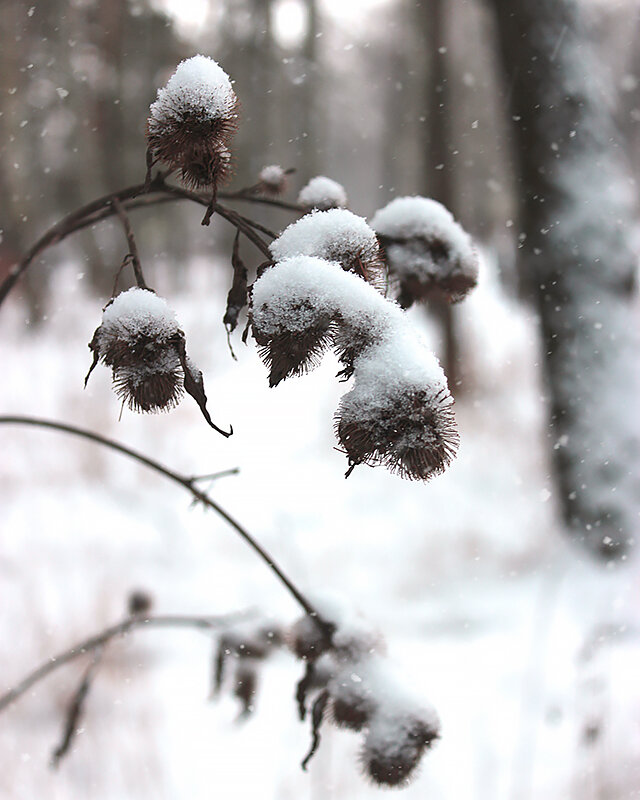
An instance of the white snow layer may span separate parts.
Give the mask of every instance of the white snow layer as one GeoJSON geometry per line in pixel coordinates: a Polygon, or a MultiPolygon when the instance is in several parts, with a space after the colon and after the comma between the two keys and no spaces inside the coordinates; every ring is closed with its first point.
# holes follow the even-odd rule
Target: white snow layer
{"type": "Polygon", "coordinates": [[[402,318],[402,325],[396,325],[383,336],[380,342],[365,350],[354,362],[359,399],[367,404],[375,398],[383,398],[400,395],[411,389],[420,389],[428,387],[436,394],[441,390],[447,391],[447,380],[437,358],[430,350],[409,321],[402,318]]]}
{"type": "Polygon", "coordinates": [[[188,111],[210,119],[229,118],[234,114],[236,99],[229,77],[213,59],[202,55],[197,55],[181,62],[165,86],[158,90],[157,100],[150,107],[151,116],[150,123],[161,122],[166,119],[178,117],[188,111]]]}
{"type": "Polygon", "coordinates": [[[333,643],[343,661],[347,659],[352,661],[374,652],[384,652],[386,648],[383,636],[359,610],[355,608],[352,601],[343,593],[325,591],[307,591],[307,595],[322,618],[336,627],[332,639],[333,643]]]}
{"type": "Polygon", "coordinates": [[[377,253],[378,246],[375,234],[364,219],[345,209],[332,209],[324,211],[315,211],[305,216],[288,226],[283,232],[269,247],[275,262],[300,255],[315,256],[339,262],[342,258],[352,258],[357,253],[372,254],[377,253]]]}
{"type": "Polygon", "coordinates": [[[268,187],[274,189],[280,189],[283,185],[286,179],[285,170],[279,165],[268,165],[263,167],[259,174],[259,181],[268,187]]]}
{"type": "Polygon", "coordinates": [[[371,221],[371,226],[375,232],[390,239],[405,240],[418,237],[429,240],[435,238],[440,239],[452,249],[451,257],[466,257],[474,252],[471,238],[455,220],[452,214],[440,203],[432,199],[419,196],[407,196],[395,199],[375,213],[371,221]]]}
{"type": "Polygon", "coordinates": [[[345,208],[348,202],[346,192],[342,185],[331,179],[324,176],[316,176],[310,180],[300,192],[298,198],[298,202],[302,205],[310,209],[327,210],[333,208],[345,208]]]}
{"type": "Polygon", "coordinates": [[[118,295],[105,309],[103,313],[102,325],[110,331],[116,333],[120,330],[127,335],[151,335],[157,338],[168,338],[175,334],[179,329],[175,314],[164,299],[158,296],[152,291],[135,287],[118,295]]]}
{"type": "MultiPolygon", "coordinates": [[[[328,418],[337,398],[331,358],[319,370],[274,392],[264,382],[264,367],[251,348],[240,349],[237,363],[229,359],[223,325],[228,274],[205,260],[190,263],[185,288],[174,297],[180,319],[202,345],[207,377],[222,418],[231,413],[237,434],[219,447],[203,431],[201,418],[185,404],[171,419],[120,412],[105,371],[85,393],[77,385],[86,368],[87,310],[95,301],[77,276],[82,265],[64,265],[52,275],[50,320],[36,331],[24,326],[24,308],[10,299],[0,315],[0,340],[3,344],[3,408],[79,422],[191,475],[242,465],[241,476],[215,482],[216,498],[306,585],[344,593],[382,627],[413,691],[433,700],[443,721],[443,739],[425,758],[412,784],[393,796],[362,778],[358,760],[361,738],[326,724],[319,749],[306,774],[298,766],[308,744],[308,729],[298,721],[292,699],[301,664],[283,655],[265,664],[254,719],[235,726],[236,704],[225,695],[216,705],[206,703],[211,643],[197,632],[151,629],[113,642],[88,702],[74,751],[55,773],[46,759],[62,723],[61,716],[80,679],[73,666],[65,667],[6,710],[0,738],[4,758],[3,793],[14,800],[30,800],[43,794],[56,800],[184,797],[209,800],[213,790],[222,797],[304,798],[317,788],[335,800],[505,800],[521,791],[545,800],[594,799],[603,786],[611,799],[629,798],[639,785],[640,651],[637,559],[624,569],[601,569],[565,546],[542,490],[550,485],[535,320],[529,310],[505,298],[483,268],[479,288],[459,310],[471,377],[457,405],[464,441],[456,464],[429,485],[405,481],[382,470],[357,470],[346,482],[339,467],[343,456],[328,447],[328,418]],[[585,743],[584,730],[601,711],[600,739],[585,743]],[[33,392],[35,375],[46,391],[33,392]]],[[[7,688],[48,657],[123,617],[125,594],[133,587],[149,589],[159,613],[215,614],[256,606],[287,623],[297,612],[270,572],[241,549],[220,520],[186,502],[182,492],[130,461],[80,440],[6,426],[0,433],[0,529],[4,531],[0,620],[3,680],[7,688]]]]}
{"type": "Polygon", "coordinates": [[[384,298],[370,285],[353,273],[345,272],[339,264],[315,257],[298,255],[292,258],[286,258],[264,273],[254,284],[252,300],[254,322],[265,332],[275,332],[284,326],[288,330],[300,330],[306,327],[307,317],[325,314],[334,315],[339,313],[343,321],[352,326],[362,326],[364,319],[369,327],[387,328],[404,323],[403,312],[392,302],[384,298]]]}
{"type": "Polygon", "coordinates": [[[338,322],[340,341],[365,343],[354,362],[355,387],[347,396],[356,413],[387,402],[412,389],[428,389],[435,396],[448,390],[446,377],[438,361],[416,329],[396,304],[384,298],[371,286],[352,273],[346,272],[337,264],[312,257],[299,256],[281,262],[263,274],[253,286],[253,319],[256,326],[267,335],[288,331],[302,331],[315,324],[318,319],[332,317],[338,322]]]}
{"type": "Polygon", "coordinates": [[[374,717],[381,727],[391,728],[391,719],[400,722],[411,718],[423,720],[431,730],[436,731],[440,728],[439,718],[434,708],[426,702],[422,692],[416,690],[407,677],[403,675],[392,661],[376,653],[371,653],[353,662],[344,664],[334,675],[328,684],[331,695],[347,702],[352,698],[369,696],[374,704],[374,717]]]}

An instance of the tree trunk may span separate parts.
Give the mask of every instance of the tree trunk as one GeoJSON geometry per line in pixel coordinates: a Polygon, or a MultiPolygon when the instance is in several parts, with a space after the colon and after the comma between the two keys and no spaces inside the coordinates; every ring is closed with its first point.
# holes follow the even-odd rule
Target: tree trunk
{"type": "MultiPolygon", "coordinates": [[[[417,7],[421,44],[429,62],[423,93],[423,107],[426,112],[426,123],[421,127],[424,132],[421,150],[424,160],[422,172],[423,178],[421,193],[440,202],[456,215],[454,178],[451,161],[451,100],[447,27],[447,0],[423,0],[417,7]]],[[[429,308],[440,327],[442,338],[441,360],[452,392],[457,395],[460,389],[459,338],[454,309],[445,300],[430,300],[429,308]]]]}
{"type": "Polygon", "coordinates": [[[299,166],[304,182],[317,174],[319,161],[318,153],[321,137],[316,110],[320,88],[318,72],[318,49],[319,15],[317,0],[304,0],[307,13],[307,28],[302,50],[303,67],[306,76],[301,86],[301,92],[299,97],[300,107],[300,149],[301,157],[299,166]]]}
{"type": "Polygon", "coordinates": [[[612,114],[613,87],[597,84],[604,74],[591,50],[579,5],[573,0],[491,0],[496,11],[497,31],[506,79],[508,109],[512,119],[520,178],[521,238],[526,236],[520,255],[522,272],[538,310],[542,332],[550,412],[549,439],[562,511],[572,533],[603,558],[624,554],[637,535],[640,524],[640,446],[638,316],[636,277],[637,263],[637,206],[623,151],[617,143],[612,114]]]}

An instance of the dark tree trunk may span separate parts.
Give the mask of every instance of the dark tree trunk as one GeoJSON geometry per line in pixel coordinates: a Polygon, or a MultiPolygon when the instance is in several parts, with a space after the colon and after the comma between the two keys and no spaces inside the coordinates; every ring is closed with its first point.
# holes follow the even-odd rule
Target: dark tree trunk
{"type": "Polygon", "coordinates": [[[573,0],[491,0],[495,9],[499,44],[503,60],[509,114],[512,119],[520,178],[521,235],[526,237],[520,252],[522,272],[538,310],[542,331],[550,413],[549,441],[563,514],[573,534],[604,558],[623,553],[638,535],[640,524],[640,464],[638,312],[636,289],[638,215],[633,187],[612,118],[613,88],[599,84],[604,74],[591,50],[579,5],[573,0]]]}
{"type": "MultiPolygon", "coordinates": [[[[421,193],[440,202],[456,215],[455,188],[451,160],[451,116],[452,112],[447,27],[447,0],[422,0],[417,9],[421,45],[428,58],[428,66],[424,83],[423,106],[426,112],[426,123],[422,128],[424,135],[421,149],[424,161],[421,193]]],[[[442,300],[431,300],[429,306],[440,327],[442,338],[441,360],[452,392],[458,395],[460,387],[459,339],[454,310],[449,303],[442,300]]]]}
{"type": "Polygon", "coordinates": [[[302,51],[303,67],[306,76],[301,86],[301,93],[299,97],[300,107],[300,170],[305,181],[317,174],[319,161],[318,152],[321,139],[316,109],[320,87],[318,72],[318,49],[319,13],[317,0],[304,0],[307,13],[307,28],[302,51]]]}

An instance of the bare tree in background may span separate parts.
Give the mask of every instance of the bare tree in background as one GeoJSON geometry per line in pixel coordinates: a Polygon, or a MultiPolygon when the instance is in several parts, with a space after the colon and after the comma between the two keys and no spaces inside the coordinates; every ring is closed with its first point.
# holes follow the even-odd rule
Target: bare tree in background
{"type": "MultiPolygon", "coordinates": [[[[422,106],[426,112],[426,124],[421,125],[422,137],[421,149],[423,161],[421,193],[439,201],[457,216],[453,168],[451,160],[452,99],[448,50],[448,17],[446,0],[423,0],[416,7],[420,44],[429,61],[423,85],[422,106]]],[[[429,306],[440,327],[442,338],[442,360],[452,391],[457,394],[460,388],[459,337],[455,320],[455,312],[450,303],[443,300],[434,299],[429,306]]]]}
{"type": "Polygon", "coordinates": [[[634,187],[613,120],[613,91],[590,46],[582,10],[575,0],[492,0],[506,81],[508,106],[512,119],[520,175],[519,196],[521,215],[521,269],[538,309],[544,344],[544,363],[549,392],[550,422],[549,439],[563,514],[573,534],[605,559],[624,552],[632,543],[640,521],[640,442],[638,372],[637,249],[637,207],[634,187]]]}

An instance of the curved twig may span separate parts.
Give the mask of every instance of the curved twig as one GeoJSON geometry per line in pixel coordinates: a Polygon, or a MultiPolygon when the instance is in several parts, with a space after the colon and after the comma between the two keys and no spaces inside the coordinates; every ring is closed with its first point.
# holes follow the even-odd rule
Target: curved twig
{"type": "Polygon", "coordinates": [[[218,197],[225,200],[236,200],[260,204],[268,205],[285,210],[303,213],[307,210],[301,205],[278,199],[248,193],[247,189],[239,192],[219,192],[218,197]]]}
{"type": "Polygon", "coordinates": [[[234,529],[268,566],[307,614],[314,617],[321,625],[327,625],[310,602],[285,574],[268,553],[245,528],[204,492],[197,488],[195,484],[196,479],[179,474],[156,461],[125,446],[103,436],[71,425],[49,420],[25,416],[1,415],[0,424],[18,424],[46,428],[78,436],[116,451],[133,459],[168,478],[181,486],[191,493],[194,499],[217,513],[234,529]]]}
{"type": "Polygon", "coordinates": [[[212,473],[200,475],[195,475],[189,478],[190,482],[203,481],[213,481],[220,478],[240,474],[240,469],[236,467],[218,471],[212,473]]]}
{"type": "Polygon", "coordinates": [[[16,701],[35,684],[46,677],[55,670],[86,654],[102,649],[104,645],[114,638],[121,636],[136,628],[165,627],[185,627],[209,631],[218,629],[237,618],[237,613],[218,616],[196,616],[174,615],[132,616],[117,624],[113,625],[49,659],[31,672],[11,689],[0,696],[0,712],[16,701]]]}
{"type": "Polygon", "coordinates": [[[149,191],[155,191],[164,186],[164,177],[160,172],[148,187],[143,183],[101,197],[67,215],[61,220],[46,231],[35,243],[20,261],[14,266],[0,286],[0,307],[19,279],[37,257],[49,247],[65,239],[68,235],[93,223],[92,215],[102,211],[109,205],[111,211],[100,218],[111,216],[115,211],[112,204],[115,197],[122,202],[128,199],[134,198],[149,191]]]}
{"type": "MultiPolygon", "coordinates": [[[[39,238],[18,263],[14,265],[5,279],[0,284],[0,307],[20,278],[38,256],[50,247],[62,241],[71,234],[112,216],[117,211],[113,202],[120,202],[126,209],[166,202],[170,199],[188,199],[206,207],[211,199],[165,183],[165,174],[159,173],[150,183],[138,184],[103,196],[68,214],[50,228],[39,238]],[[139,196],[158,194],[153,200],[139,196]],[[136,203],[126,203],[135,199],[136,203]]],[[[215,212],[239,229],[266,257],[270,259],[270,253],[265,241],[255,232],[254,227],[275,239],[274,233],[234,211],[216,203],[215,212]]]]}
{"type": "Polygon", "coordinates": [[[135,237],[128,217],[119,199],[114,197],[112,205],[121,221],[124,229],[128,244],[131,262],[138,287],[145,290],[149,288],[146,283],[143,274],[135,237]]]}
{"type": "MultiPolygon", "coordinates": [[[[240,231],[268,258],[272,257],[268,247],[254,229],[257,224],[235,211],[215,202],[213,206],[215,213],[232,223],[240,231]]],[[[211,198],[177,186],[165,184],[163,188],[163,192],[179,197],[185,198],[204,206],[207,207],[211,204],[211,198]]],[[[275,233],[269,232],[268,235],[275,239],[275,233]]]]}
{"type": "Polygon", "coordinates": [[[51,767],[57,768],[61,760],[66,756],[77,733],[79,724],[84,711],[84,707],[94,679],[101,665],[104,651],[102,645],[93,651],[92,661],[86,669],[81,681],[72,698],[66,713],[62,738],[54,750],[51,757],[51,767]]]}

